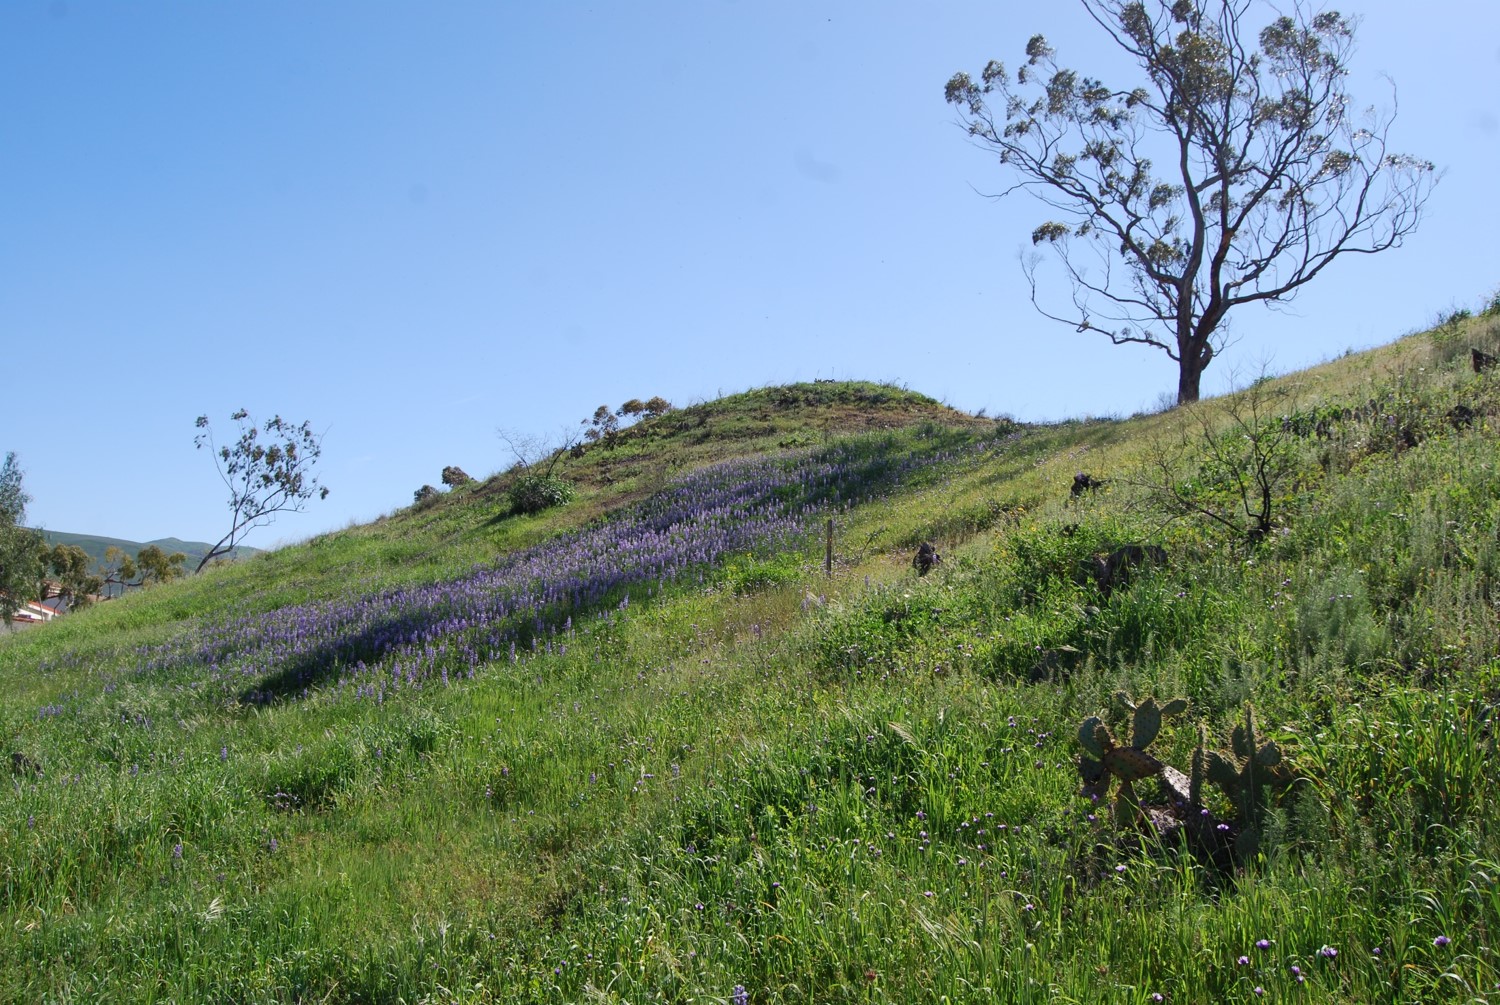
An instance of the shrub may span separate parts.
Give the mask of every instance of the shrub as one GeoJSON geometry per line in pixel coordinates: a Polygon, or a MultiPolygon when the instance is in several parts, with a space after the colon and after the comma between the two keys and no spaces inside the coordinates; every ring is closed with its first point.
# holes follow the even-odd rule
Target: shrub
{"type": "Polygon", "coordinates": [[[536,475],[524,475],[509,488],[508,495],[512,512],[522,514],[533,514],[571,501],[575,496],[575,490],[571,483],[561,479],[536,475]]]}

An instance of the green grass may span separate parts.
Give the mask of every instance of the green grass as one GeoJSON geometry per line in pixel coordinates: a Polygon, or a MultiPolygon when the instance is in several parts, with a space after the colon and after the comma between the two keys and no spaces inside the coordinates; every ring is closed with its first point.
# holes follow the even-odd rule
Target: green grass
{"type": "Polygon", "coordinates": [[[20,1001],[729,1001],[737,985],[760,1002],[949,1002],[1478,1001],[1500,996],[1500,812],[1491,796],[1500,685],[1500,470],[1498,378],[1467,371],[1466,346],[1500,342],[1491,317],[1279,379],[1321,417],[1377,399],[1383,407],[1291,443],[1294,476],[1277,505],[1277,532],[1256,547],[1164,509],[1145,476],[1152,458],[1181,449],[1186,412],[1032,428],[960,417],[917,395],[869,384],[766,388],[641,424],[615,451],[595,450],[559,469],[582,489],[575,503],[526,518],[505,513],[505,475],[362,526],[115,601],[0,643],[6,742],[43,765],[44,775],[15,774],[0,822],[0,999],[20,1001]],[[323,692],[262,707],[226,702],[172,672],[137,673],[138,652],[227,609],[249,611],[460,575],[475,564],[598,518],[700,463],[851,437],[864,458],[944,450],[889,493],[834,513],[837,564],[825,577],[821,541],[781,555],[742,556],[607,615],[578,616],[550,652],[485,666],[476,677],[357,703],[323,692]],[[1201,724],[1220,747],[1250,700],[1302,780],[1273,809],[1258,856],[1227,867],[1111,822],[1109,809],[1079,796],[1077,727],[1119,691],[1190,699],[1188,715],[1167,723],[1151,751],[1186,770],[1201,724]],[[1163,544],[1171,559],[1106,596],[1082,570],[1095,552],[1137,540],[1163,544]],[[921,579],[908,562],[919,541],[938,543],[945,562],[921,579]],[[1104,491],[1073,501],[1067,488],[1080,469],[1110,480],[1104,491]],[[1476,413],[1464,429],[1445,418],[1457,402],[1476,413]],[[1391,414],[1417,434],[1411,446],[1384,421],[1391,414]]]}

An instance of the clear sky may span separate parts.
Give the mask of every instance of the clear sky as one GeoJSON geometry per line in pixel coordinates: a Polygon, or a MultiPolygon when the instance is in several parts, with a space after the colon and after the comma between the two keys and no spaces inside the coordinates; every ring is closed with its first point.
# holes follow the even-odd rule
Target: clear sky
{"type": "MultiPolygon", "coordinates": [[[[837,2],[818,0],[511,2],[4,0],[0,21],[0,449],[19,452],[35,525],[140,540],[166,536],[215,541],[227,528],[226,492],[192,438],[200,412],[227,432],[233,409],[310,421],[325,434],[321,474],[332,495],[250,537],[261,548],[395,510],[451,463],[483,477],[511,461],[496,427],[551,434],[606,404],[659,395],[682,405],[765,384],[825,377],[893,380],[962,408],[1035,420],[1136,412],[1175,390],[1175,366],[1161,353],[1055,327],[1031,311],[1017,257],[1045,210],[1025,197],[984,200],[1006,180],[993,157],[970,145],[942,97],[947,78],[997,57],[1015,65],[1030,34],[1046,33],[1064,63],[1090,72],[1120,65],[1076,4],[837,2]]],[[[1399,90],[1394,146],[1446,168],[1421,229],[1400,250],[1338,262],[1286,312],[1251,309],[1233,319],[1239,343],[1206,373],[1205,392],[1221,391],[1232,370],[1291,369],[1420,328],[1453,307],[1474,307],[1499,284],[1500,6],[1485,0],[1353,0],[1341,9],[1362,19],[1350,90],[1361,103],[1390,104],[1389,74],[1399,90]]]]}

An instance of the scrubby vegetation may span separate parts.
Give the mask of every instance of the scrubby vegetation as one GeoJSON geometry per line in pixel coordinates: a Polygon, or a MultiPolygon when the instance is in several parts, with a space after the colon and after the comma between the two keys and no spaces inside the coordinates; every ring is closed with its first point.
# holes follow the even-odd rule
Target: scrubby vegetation
{"type": "Polygon", "coordinates": [[[515,480],[507,492],[512,512],[519,514],[534,514],[546,509],[565,504],[575,497],[574,487],[565,480],[531,474],[524,474],[515,480]]]}
{"type": "Polygon", "coordinates": [[[511,510],[505,475],[374,523],[156,588],[0,642],[13,792],[0,819],[0,997],[10,1000],[451,1001],[1477,1001],[1500,984],[1500,806],[1491,798],[1500,653],[1500,375],[1471,369],[1469,347],[1497,350],[1500,322],[1484,314],[1199,406],[1123,421],[1030,426],[959,416],[918,395],[876,385],[799,385],[672,411],[622,430],[615,448],[560,463],[578,497],[524,516],[511,510]],[[1153,824],[1154,767],[1123,751],[1135,736],[1158,763],[1193,767],[1210,818],[1255,836],[1221,848],[1153,824]],[[1130,781],[1133,811],[1116,813],[1078,770],[1107,755],[1130,781]],[[1267,493],[1241,491],[1262,453],[1277,465],[1267,493]],[[911,554],[928,540],[944,559],[919,578],[911,554]],[[1094,715],[1108,740],[1091,753],[1078,726],[1094,715]],[[1105,481],[1097,492],[1069,493],[1079,470],[1105,481]],[[827,518],[835,522],[834,570],[823,569],[827,518]],[[1132,544],[1149,560],[1101,565],[1132,544]],[[1256,763],[1289,782],[1261,788],[1256,763]]]}

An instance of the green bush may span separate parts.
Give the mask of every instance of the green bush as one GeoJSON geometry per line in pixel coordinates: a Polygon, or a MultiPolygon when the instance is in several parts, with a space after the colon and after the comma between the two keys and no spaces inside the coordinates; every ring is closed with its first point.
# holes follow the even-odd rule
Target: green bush
{"type": "Polygon", "coordinates": [[[524,475],[509,488],[508,495],[512,512],[522,514],[533,514],[571,501],[575,496],[575,490],[571,483],[560,479],[535,475],[524,475]]]}
{"type": "Polygon", "coordinates": [[[731,560],[725,567],[723,577],[727,587],[737,594],[751,594],[797,581],[803,576],[803,561],[797,553],[784,553],[773,557],[761,559],[750,556],[739,556],[731,560]]]}
{"type": "Polygon", "coordinates": [[[1110,550],[1118,544],[1135,538],[1121,528],[1094,520],[1060,526],[1046,522],[1025,525],[1008,535],[995,553],[1005,582],[997,594],[997,602],[1006,609],[1020,609],[1047,599],[1070,602],[1079,601],[1093,587],[1093,554],[1110,550]]]}

